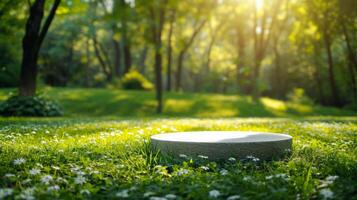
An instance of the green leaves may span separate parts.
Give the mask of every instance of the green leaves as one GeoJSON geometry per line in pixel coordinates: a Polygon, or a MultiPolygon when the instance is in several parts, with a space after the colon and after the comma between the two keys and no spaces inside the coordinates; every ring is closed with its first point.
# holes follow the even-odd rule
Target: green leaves
{"type": "Polygon", "coordinates": [[[64,114],[59,106],[59,105],[52,101],[42,96],[37,96],[31,97],[33,96],[11,96],[11,97],[1,104],[0,105],[0,115],[5,116],[36,116],[45,117],[60,116],[64,114]]]}

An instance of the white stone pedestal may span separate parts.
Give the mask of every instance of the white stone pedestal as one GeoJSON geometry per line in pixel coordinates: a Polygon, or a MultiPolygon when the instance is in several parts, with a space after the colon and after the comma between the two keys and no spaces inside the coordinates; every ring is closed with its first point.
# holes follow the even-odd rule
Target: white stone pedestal
{"type": "Polygon", "coordinates": [[[292,137],[286,134],[282,134],[259,132],[226,131],[198,131],[196,132],[184,132],[160,134],[151,137],[153,147],[160,150],[164,154],[177,157],[181,154],[193,157],[197,157],[199,155],[207,156],[209,160],[214,160],[227,159],[231,157],[239,159],[243,159],[249,156],[253,156],[262,160],[267,160],[278,159],[284,156],[287,152],[291,151],[292,145],[292,137]]]}

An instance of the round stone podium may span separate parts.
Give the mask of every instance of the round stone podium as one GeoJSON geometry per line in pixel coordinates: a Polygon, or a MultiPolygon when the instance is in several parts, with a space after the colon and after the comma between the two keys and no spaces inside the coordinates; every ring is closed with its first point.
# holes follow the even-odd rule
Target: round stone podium
{"type": "Polygon", "coordinates": [[[183,155],[194,157],[201,155],[203,156],[207,156],[209,160],[220,160],[232,157],[239,159],[244,159],[250,156],[252,156],[261,160],[271,160],[279,159],[286,155],[286,153],[291,151],[292,145],[292,137],[285,134],[281,134],[261,132],[228,131],[227,131],[197,131],[193,132],[185,132],[169,133],[153,135],[151,139],[153,147],[161,152],[162,154],[172,156],[177,158],[183,155]]]}

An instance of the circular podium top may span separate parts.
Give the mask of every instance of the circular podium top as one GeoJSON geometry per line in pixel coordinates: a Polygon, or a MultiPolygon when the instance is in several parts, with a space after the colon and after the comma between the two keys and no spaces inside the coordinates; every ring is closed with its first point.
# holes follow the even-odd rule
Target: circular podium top
{"type": "Polygon", "coordinates": [[[270,142],[287,140],[291,140],[292,138],[291,136],[284,134],[280,134],[261,132],[253,132],[231,131],[198,131],[196,132],[182,132],[162,134],[158,134],[151,137],[152,140],[172,142],[176,142],[199,143],[247,143],[266,142],[270,142]]]}

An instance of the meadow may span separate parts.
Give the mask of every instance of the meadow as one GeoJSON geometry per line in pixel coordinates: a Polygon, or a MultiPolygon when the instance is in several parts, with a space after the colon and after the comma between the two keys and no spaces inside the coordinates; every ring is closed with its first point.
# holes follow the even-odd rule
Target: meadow
{"type": "MultiPolygon", "coordinates": [[[[137,91],[97,88],[60,88],[44,87],[38,91],[57,101],[63,109],[65,117],[75,117],[79,116],[86,117],[142,117],[201,117],[205,118],[250,117],[301,117],[324,116],[357,116],[357,112],[346,109],[341,110],[334,107],[325,107],[317,105],[298,103],[300,102],[286,102],[266,97],[262,97],[258,102],[254,102],[250,96],[229,95],[206,93],[181,93],[169,92],[164,95],[165,99],[164,103],[163,114],[158,114],[155,112],[156,108],[155,93],[148,91],[137,91]]],[[[3,101],[12,94],[16,93],[18,89],[0,89],[0,101],[3,101]]]]}
{"type": "MultiPolygon", "coordinates": [[[[104,89],[71,89],[49,88],[45,93],[56,99],[65,110],[65,116],[56,118],[0,118],[0,199],[149,199],[153,200],[180,199],[357,199],[357,118],[353,111],[280,101],[263,97],[259,103],[254,103],[247,97],[230,95],[170,93],[166,97],[164,114],[155,115],[154,94],[149,92],[112,90],[104,89]],[[150,136],[159,133],[196,130],[222,130],[265,131],[290,134],[293,138],[293,149],[284,160],[267,162],[254,158],[239,160],[232,157],[226,161],[209,162],[204,156],[190,157],[184,155],[178,160],[162,156],[159,152],[151,150],[150,136]]],[[[0,90],[0,99],[4,100],[11,90],[0,90]]]]}

